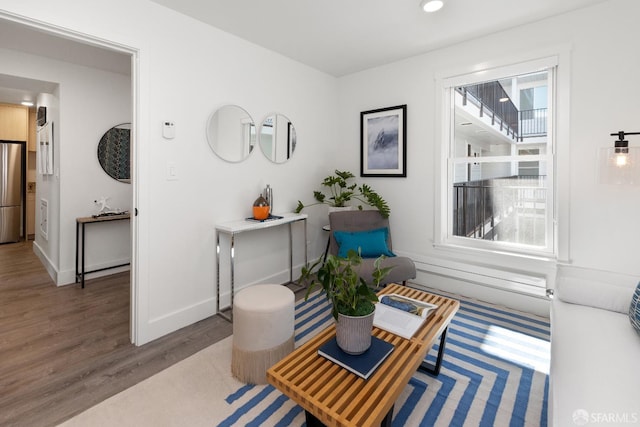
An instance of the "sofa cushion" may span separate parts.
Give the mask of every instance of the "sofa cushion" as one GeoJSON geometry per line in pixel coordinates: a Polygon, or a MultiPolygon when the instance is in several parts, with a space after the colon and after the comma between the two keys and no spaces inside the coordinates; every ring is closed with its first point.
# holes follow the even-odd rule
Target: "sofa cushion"
{"type": "Polygon", "coordinates": [[[640,334],[640,283],[638,283],[634,293],[632,299],[629,309],[629,317],[632,325],[638,334],[640,334]]]}
{"type": "Polygon", "coordinates": [[[563,277],[558,279],[556,286],[556,294],[559,299],[568,303],[577,304],[614,311],[621,313],[627,313],[629,309],[629,302],[634,289],[626,284],[621,284],[597,280],[590,280],[585,278],[575,277],[563,277]]]}
{"type": "Polygon", "coordinates": [[[340,231],[334,231],[334,237],[339,246],[338,257],[346,257],[349,250],[359,251],[363,258],[376,258],[382,255],[390,257],[396,256],[389,249],[387,245],[388,228],[385,227],[371,230],[354,232],[340,231]]]}
{"type": "Polygon", "coordinates": [[[630,325],[626,314],[579,305],[566,303],[556,298],[552,301],[551,324],[551,332],[550,413],[553,426],[574,426],[574,417],[586,412],[594,419],[603,415],[612,414],[630,419],[639,416],[640,389],[637,384],[640,378],[637,368],[640,357],[640,341],[630,325]]]}

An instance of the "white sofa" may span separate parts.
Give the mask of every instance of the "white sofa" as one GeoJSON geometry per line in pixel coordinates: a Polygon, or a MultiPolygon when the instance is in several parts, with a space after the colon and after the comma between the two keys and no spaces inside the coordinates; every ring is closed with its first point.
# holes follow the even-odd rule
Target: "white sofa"
{"type": "Polygon", "coordinates": [[[628,276],[616,275],[592,270],[560,267],[556,281],[555,295],[551,305],[551,361],[549,407],[549,426],[556,427],[583,425],[640,425],[640,337],[631,325],[628,314],[630,302],[639,279],[628,276]]]}

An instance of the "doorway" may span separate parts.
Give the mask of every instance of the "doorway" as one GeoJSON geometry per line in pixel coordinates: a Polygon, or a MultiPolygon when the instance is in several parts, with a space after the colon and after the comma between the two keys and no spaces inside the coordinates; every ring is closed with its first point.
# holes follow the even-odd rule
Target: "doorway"
{"type": "MultiPolygon", "coordinates": [[[[67,62],[72,66],[96,67],[114,74],[119,73],[112,67],[125,67],[128,74],[127,97],[126,101],[130,107],[131,137],[131,180],[127,205],[132,214],[129,241],[131,263],[130,272],[130,342],[136,343],[136,324],[137,230],[137,219],[134,215],[137,197],[137,180],[136,153],[137,147],[136,128],[137,109],[136,100],[137,50],[97,39],[87,35],[62,29],[0,12],[0,49],[15,50],[36,57],[62,62],[67,62]],[[96,66],[96,57],[101,64],[109,63],[106,70],[104,65],[96,66]],[[13,40],[20,40],[20,45],[10,46],[13,40]],[[10,33],[12,37],[3,37],[5,33],[10,33]]],[[[49,222],[47,239],[41,245],[50,251],[53,267],[46,267],[52,277],[57,275],[55,282],[72,283],[60,275],[71,274],[70,261],[74,256],[74,243],[69,231],[75,226],[68,220],[87,212],[87,207],[83,205],[79,208],[66,206],[60,197],[67,182],[73,181],[64,179],[68,174],[65,165],[70,165],[69,160],[63,161],[66,154],[58,145],[54,152],[54,168],[49,176],[36,183],[35,197],[37,207],[38,201],[45,199],[42,194],[48,185],[53,188],[46,201],[49,207],[49,222]],[[57,218],[50,216],[59,212],[57,218]]],[[[0,95],[5,96],[7,92],[15,94],[30,92],[37,95],[43,92],[41,87],[32,87],[24,83],[34,77],[30,71],[22,75],[15,75],[17,84],[12,87],[7,87],[0,77],[0,95]]],[[[59,110],[53,141],[59,140],[60,144],[69,142],[69,138],[60,138],[60,130],[70,124],[60,122],[59,110]]],[[[68,100],[73,91],[66,91],[62,86],[61,90],[68,100]]],[[[36,220],[36,239],[38,239],[38,220],[36,220]]],[[[55,118],[56,111],[52,108],[51,112],[55,118]]],[[[102,194],[96,194],[92,198],[98,198],[102,194]]],[[[60,109],[64,109],[65,105],[60,105],[60,109]]],[[[65,117],[74,116],[67,113],[65,117]]],[[[0,74],[4,71],[0,67],[0,74]]],[[[53,94],[59,97],[60,93],[53,94]]]]}

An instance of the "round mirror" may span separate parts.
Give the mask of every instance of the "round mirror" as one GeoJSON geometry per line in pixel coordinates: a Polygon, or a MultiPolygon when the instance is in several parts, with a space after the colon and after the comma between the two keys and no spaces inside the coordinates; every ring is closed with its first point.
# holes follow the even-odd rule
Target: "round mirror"
{"type": "Polygon", "coordinates": [[[239,162],[247,158],[251,153],[255,144],[255,125],[250,115],[243,108],[233,105],[225,105],[214,112],[209,118],[207,124],[207,138],[210,146],[214,153],[224,160],[230,162],[239,162]]]}
{"type": "Polygon", "coordinates": [[[262,122],[260,130],[260,147],[264,155],[274,163],[283,163],[289,160],[295,151],[297,141],[295,128],[288,118],[281,114],[275,114],[269,116],[262,122]]]}
{"type": "Polygon", "coordinates": [[[97,156],[100,164],[104,171],[111,177],[121,182],[131,183],[130,144],[130,135],[131,123],[123,123],[110,128],[102,137],[99,142],[97,152],[97,156]]]}

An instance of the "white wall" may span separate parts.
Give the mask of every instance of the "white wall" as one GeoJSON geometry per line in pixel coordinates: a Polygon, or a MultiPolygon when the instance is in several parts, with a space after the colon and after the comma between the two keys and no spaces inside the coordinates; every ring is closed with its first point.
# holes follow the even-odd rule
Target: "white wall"
{"type": "MultiPolygon", "coordinates": [[[[569,55],[563,55],[559,71],[561,85],[559,110],[570,111],[570,116],[559,115],[558,121],[562,129],[557,143],[559,152],[558,175],[562,207],[559,221],[561,244],[566,246],[566,259],[560,259],[574,265],[640,276],[640,264],[637,259],[640,243],[640,229],[637,225],[637,213],[640,209],[639,189],[605,187],[596,183],[596,153],[599,148],[612,144],[610,133],[620,129],[635,131],[640,130],[639,86],[635,84],[640,58],[637,54],[640,31],[635,21],[640,11],[640,3],[633,0],[613,0],[592,7],[477,39],[398,62],[341,78],[339,84],[341,128],[340,135],[351,163],[356,165],[360,156],[356,142],[359,137],[358,115],[360,111],[407,103],[408,178],[404,179],[369,179],[371,185],[389,200],[392,211],[391,222],[394,235],[394,249],[418,260],[423,273],[417,278],[427,285],[454,286],[448,280],[428,274],[430,264],[444,258],[493,266],[500,269],[553,276],[556,262],[542,262],[500,255],[486,256],[466,251],[451,251],[434,247],[438,204],[436,188],[440,185],[438,169],[440,113],[437,108],[440,95],[436,89],[436,79],[471,71],[492,64],[524,60],[522,53],[545,56],[550,52],[569,49],[569,55]],[[615,21],[615,25],[602,24],[615,21]]],[[[631,140],[631,145],[640,145],[640,140],[631,140]]],[[[474,292],[469,283],[464,290],[474,292]]],[[[484,287],[478,294],[489,292],[484,287]]]]}
{"type": "MultiPolygon", "coordinates": [[[[345,167],[331,160],[332,147],[339,145],[335,128],[337,89],[336,79],[147,1],[114,1],[106,3],[61,1],[53,5],[46,1],[27,2],[2,0],[0,9],[130,47],[138,51],[137,111],[138,201],[139,216],[138,289],[138,343],[144,343],[215,313],[215,223],[249,217],[253,201],[268,182],[274,188],[274,213],[293,210],[297,199],[311,196],[311,190],[333,167],[345,167]],[[205,137],[206,120],[213,111],[223,104],[236,104],[247,110],[258,124],[271,112],[279,112],[290,118],[297,130],[298,144],[294,157],[284,165],[273,164],[256,149],[244,163],[232,164],[222,161],[210,150],[205,137]],[[162,120],[173,120],[176,125],[176,137],[169,142],[161,137],[162,120]],[[167,181],[167,162],[175,162],[179,180],[167,181]]],[[[288,242],[286,228],[239,236],[236,243],[236,283],[240,286],[267,281],[279,283],[288,278],[288,242]]],[[[326,210],[312,211],[309,223],[310,256],[320,256],[325,242],[321,227],[326,221],[326,210]]],[[[298,267],[302,262],[303,247],[296,247],[294,262],[298,267]]],[[[302,228],[296,227],[295,242],[302,228]]]]}
{"type": "MultiPolygon", "coordinates": [[[[59,179],[53,175],[46,175],[38,173],[36,168],[35,221],[35,234],[33,247],[34,251],[41,260],[53,280],[57,283],[60,261],[60,241],[59,237],[60,207],[60,187],[59,179]]],[[[47,108],[47,118],[48,126],[53,126],[51,136],[54,141],[53,162],[54,166],[59,166],[60,145],[54,142],[58,140],[60,133],[59,124],[59,87],[57,87],[53,94],[45,93],[38,94],[37,105],[47,108]]],[[[36,64],[30,64],[23,55],[8,51],[2,51],[2,57],[8,60],[2,64],[28,64],[27,69],[14,70],[18,73],[27,72],[31,69],[37,69],[36,64]]],[[[38,146],[41,136],[40,132],[49,132],[47,128],[43,127],[36,130],[36,143],[38,146]]],[[[36,163],[41,160],[41,154],[37,152],[36,156],[36,163]]],[[[32,60],[36,58],[27,57],[32,60]]]]}

